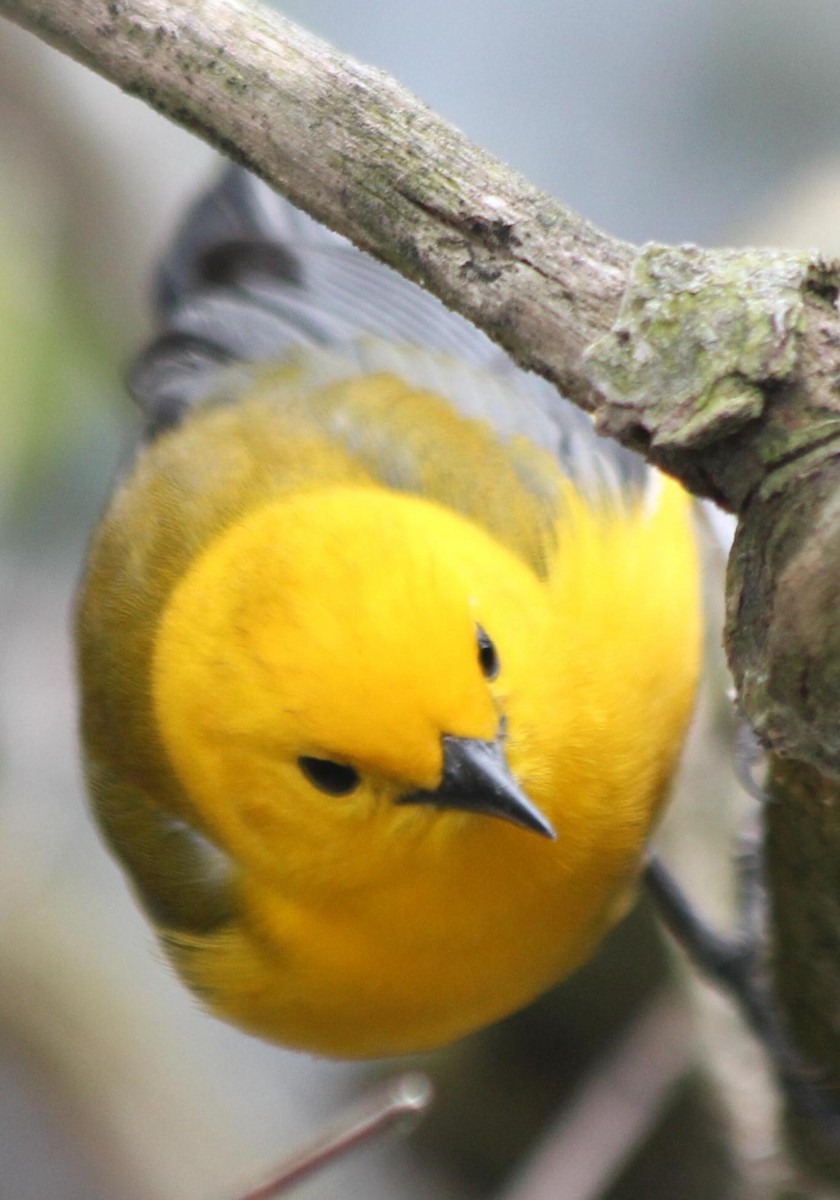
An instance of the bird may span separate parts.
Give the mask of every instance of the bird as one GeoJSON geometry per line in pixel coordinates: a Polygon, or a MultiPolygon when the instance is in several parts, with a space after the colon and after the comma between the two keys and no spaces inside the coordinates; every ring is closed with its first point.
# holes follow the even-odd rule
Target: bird
{"type": "Polygon", "coordinates": [[[128,383],[142,414],[142,432],[89,545],[75,616],[83,757],[93,813],[176,972],[206,1010],[250,1033],[313,1055],[357,1059],[418,1053],[448,1044],[521,1008],[583,964],[634,902],[648,839],[664,806],[694,705],[702,634],[697,542],[691,500],[679,485],[596,432],[590,419],[437,299],[306,216],[241,167],[230,166],[191,208],[162,259],[155,289],[156,332],[133,366],[128,383]]]}

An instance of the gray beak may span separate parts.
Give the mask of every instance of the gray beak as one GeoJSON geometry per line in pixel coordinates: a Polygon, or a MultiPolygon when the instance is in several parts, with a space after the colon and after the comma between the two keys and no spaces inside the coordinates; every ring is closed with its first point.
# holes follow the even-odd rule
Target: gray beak
{"type": "Polygon", "coordinates": [[[443,773],[440,785],[432,791],[419,790],[398,798],[397,802],[403,804],[429,804],[444,808],[456,809],[499,818],[553,840],[556,836],[554,829],[540,811],[530,801],[511,774],[504,755],[502,737],[492,742],[446,735],[442,737],[443,751],[443,773]]]}

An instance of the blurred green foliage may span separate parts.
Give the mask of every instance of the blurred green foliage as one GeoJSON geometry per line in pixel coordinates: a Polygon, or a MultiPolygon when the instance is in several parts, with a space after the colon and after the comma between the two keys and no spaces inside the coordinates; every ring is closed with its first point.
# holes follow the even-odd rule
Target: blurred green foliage
{"type": "Polygon", "coordinates": [[[103,398],[116,392],[124,339],[103,325],[101,313],[86,295],[86,286],[68,236],[66,211],[61,204],[61,180],[44,178],[42,171],[3,161],[0,197],[0,527],[17,539],[41,541],[44,535],[59,536],[80,519],[82,507],[87,508],[92,490],[101,490],[104,464],[113,460],[120,433],[120,405],[104,405],[103,398]]]}

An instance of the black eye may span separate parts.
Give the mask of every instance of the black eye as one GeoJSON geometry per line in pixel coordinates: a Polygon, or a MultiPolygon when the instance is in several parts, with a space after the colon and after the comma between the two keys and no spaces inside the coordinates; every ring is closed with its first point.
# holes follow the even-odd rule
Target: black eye
{"type": "Polygon", "coordinates": [[[500,661],[494,644],[485,631],[481,626],[477,626],[478,661],[484,677],[489,680],[495,679],[499,673],[500,667],[500,661]]]}
{"type": "Polygon", "coordinates": [[[359,784],[360,778],[356,770],[349,766],[331,760],[308,756],[300,756],[297,763],[305,777],[320,790],[330,795],[341,796],[351,793],[359,784]]]}

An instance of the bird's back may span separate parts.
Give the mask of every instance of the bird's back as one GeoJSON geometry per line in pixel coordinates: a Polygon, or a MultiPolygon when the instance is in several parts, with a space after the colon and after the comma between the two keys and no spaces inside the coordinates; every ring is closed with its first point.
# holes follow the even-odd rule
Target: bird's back
{"type": "Polygon", "coordinates": [[[570,478],[582,487],[638,490],[649,475],[641,458],[596,435],[590,420],[544,381],[522,371],[480,331],[432,296],[300,212],[247,172],[232,166],[187,216],[160,269],[155,291],[160,332],[137,362],[131,378],[132,391],[145,414],[150,435],[179,422],[190,407],[215,391],[226,368],[236,364],[278,363],[293,351],[305,359],[315,379],[337,378],[350,367],[356,372],[394,372],[414,388],[439,394],[463,415],[489,422],[504,440],[520,435],[552,455],[570,478]]]}

